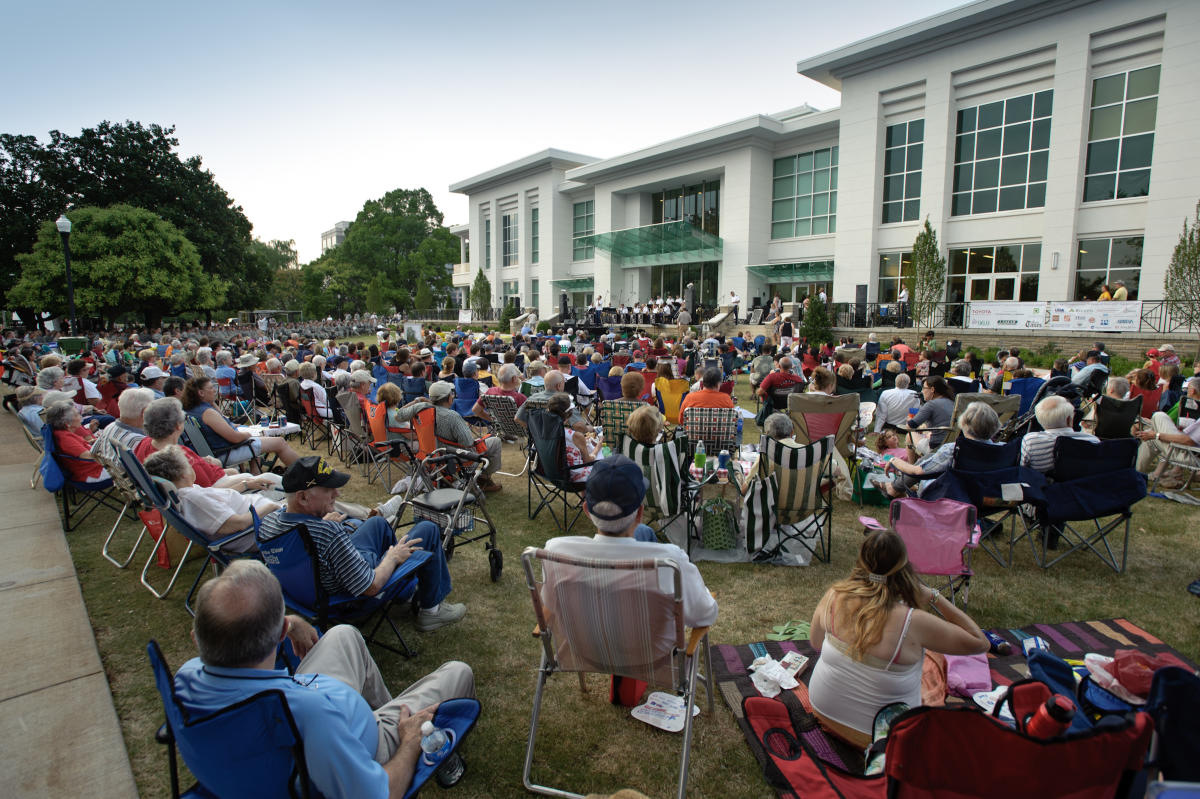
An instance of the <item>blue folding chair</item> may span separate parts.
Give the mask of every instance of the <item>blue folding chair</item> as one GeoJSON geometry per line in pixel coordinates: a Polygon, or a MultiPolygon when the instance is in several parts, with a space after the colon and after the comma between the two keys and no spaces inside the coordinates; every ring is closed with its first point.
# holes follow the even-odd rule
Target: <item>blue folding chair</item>
{"type": "Polygon", "coordinates": [[[286,606],[323,631],[338,623],[354,623],[361,626],[375,620],[364,640],[395,653],[410,657],[416,654],[408,645],[388,613],[392,603],[410,598],[416,589],[415,571],[431,556],[429,552],[422,550],[415,551],[396,569],[381,590],[373,596],[354,596],[347,594],[331,594],[322,583],[320,557],[306,525],[298,524],[286,533],[264,540],[256,530],[259,551],[265,563],[281,584],[286,606]],[[399,649],[379,641],[375,635],[385,619],[401,645],[399,649]]]}
{"type": "Polygon", "coordinates": [[[206,552],[201,566],[185,599],[185,609],[194,616],[191,601],[210,563],[214,562],[220,567],[226,566],[238,557],[254,556],[248,552],[244,554],[228,551],[225,547],[254,533],[260,522],[256,513],[251,507],[252,525],[247,529],[223,536],[210,538],[187,522],[180,513],[180,502],[173,485],[169,481],[151,477],[146,471],[144,466],[130,450],[122,449],[119,453],[120,463],[136,487],[144,502],[158,510],[164,522],[185,538],[188,543],[165,588],[159,592],[149,581],[147,575],[152,565],[156,563],[160,548],[167,545],[166,529],[151,550],[141,573],[141,582],[156,598],[164,599],[174,586],[194,547],[198,547],[206,552]]]}
{"type": "Polygon", "coordinates": [[[595,387],[599,394],[602,401],[616,400],[621,399],[622,395],[621,388],[622,376],[602,376],[597,379],[595,387]]]}
{"type": "Polygon", "coordinates": [[[398,375],[400,379],[398,384],[403,393],[403,402],[407,404],[417,399],[428,396],[427,385],[424,378],[398,375]]]}
{"type": "Polygon", "coordinates": [[[473,414],[472,411],[480,396],[479,382],[475,379],[465,378],[455,378],[455,398],[452,406],[469,424],[474,425],[486,426],[486,422],[473,414]]]}
{"type": "Polygon", "coordinates": [[[99,507],[106,507],[119,513],[113,529],[120,523],[128,509],[128,503],[123,503],[111,477],[97,482],[87,482],[71,480],[63,464],[70,461],[89,462],[57,451],[52,430],[48,424],[43,424],[41,434],[43,451],[42,462],[43,485],[49,492],[60,495],[62,507],[62,522],[64,531],[69,532],[77,528],[99,507]]]}
{"type": "Polygon", "coordinates": [[[1045,383],[1045,379],[1034,377],[1020,378],[1012,380],[1009,387],[1008,394],[1021,397],[1017,416],[1024,416],[1032,407],[1039,390],[1045,383]]]}

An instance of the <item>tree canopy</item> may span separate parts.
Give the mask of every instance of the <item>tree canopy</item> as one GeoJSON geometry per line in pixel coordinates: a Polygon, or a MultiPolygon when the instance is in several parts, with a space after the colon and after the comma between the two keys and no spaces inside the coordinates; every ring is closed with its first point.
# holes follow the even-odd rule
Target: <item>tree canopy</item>
{"type": "Polygon", "coordinates": [[[5,289],[18,282],[17,255],[31,251],[40,226],[65,211],[86,206],[105,207],[122,204],[150,210],[175,226],[195,247],[204,274],[227,283],[226,307],[250,307],[258,304],[271,286],[272,276],[258,259],[246,260],[251,241],[251,222],[203,166],[200,157],[180,158],[173,127],[129,121],[120,124],[105,121],[74,136],[53,130],[44,144],[32,136],[0,134],[0,274],[5,289]]]}
{"type": "MultiPolygon", "coordinates": [[[[1200,332],[1200,204],[1198,202],[1192,224],[1185,217],[1179,240],[1174,250],[1164,278],[1164,298],[1168,304],[1168,309],[1173,321],[1185,324],[1200,332]]],[[[1200,360],[1200,343],[1198,343],[1196,357],[1200,360]]]]}
{"type": "MultiPolygon", "coordinates": [[[[79,316],[100,316],[110,320],[126,310],[141,313],[149,326],[157,326],[163,315],[178,311],[208,310],[223,307],[226,300],[226,282],[203,272],[198,251],[175,226],[147,210],[127,205],[116,205],[109,208],[84,207],[71,211],[73,228],[70,240],[76,304],[79,316]]],[[[37,308],[54,313],[65,313],[68,305],[64,260],[59,233],[51,220],[40,225],[31,252],[16,257],[22,274],[8,294],[14,305],[37,308]]]]}
{"type": "Polygon", "coordinates": [[[911,297],[911,316],[918,326],[933,326],[933,312],[938,302],[942,301],[945,291],[946,269],[946,260],[941,254],[936,234],[927,217],[924,225],[914,241],[912,256],[912,277],[909,282],[911,297]]]}

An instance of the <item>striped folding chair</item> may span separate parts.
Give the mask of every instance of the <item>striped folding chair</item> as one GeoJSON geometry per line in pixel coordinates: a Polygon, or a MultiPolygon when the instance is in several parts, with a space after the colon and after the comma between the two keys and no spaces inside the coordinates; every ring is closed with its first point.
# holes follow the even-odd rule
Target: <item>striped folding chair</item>
{"type": "Polygon", "coordinates": [[[650,485],[645,496],[644,509],[655,513],[657,518],[653,526],[658,533],[689,511],[691,494],[687,470],[688,466],[688,441],[686,435],[679,434],[652,446],[646,446],[627,436],[620,438],[620,453],[628,457],[640,466],[650,485]]]}
{"type": "Polygon", "coordinates": [[[793,446],[768,438],[764,439],[766,448],[750,477],[745,496],[744,511],[748,549],[755,560],[797,563],[796,556],[802,550],[818,560],[828,563],[831,555],[832,509],[832,457],[834,450],[834,437],[830,435],[804,446],[793,446]]]}

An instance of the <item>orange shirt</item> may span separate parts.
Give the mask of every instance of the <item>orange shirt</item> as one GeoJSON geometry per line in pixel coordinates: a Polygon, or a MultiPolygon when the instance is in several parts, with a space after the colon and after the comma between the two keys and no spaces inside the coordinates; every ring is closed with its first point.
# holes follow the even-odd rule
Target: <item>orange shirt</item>
{"type": "Polygon", "coordinates": [[[692,407],[707,408],[735,408],[733,397],[718,390],[702,389],[695,391],[691,391],[684,398],[680,407],[680,412],[692,407]]]}

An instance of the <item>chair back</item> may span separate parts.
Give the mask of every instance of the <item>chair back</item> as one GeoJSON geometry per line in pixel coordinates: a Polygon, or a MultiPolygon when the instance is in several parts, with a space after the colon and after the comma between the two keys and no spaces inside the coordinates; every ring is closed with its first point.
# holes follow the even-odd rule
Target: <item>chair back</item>
{"type": "Polygon", "coordinates": [[[621,352],[619,353],[615,353],[612,357],[612,364],[615,366],[619,366],[623,368],[627,366],[631,363],[631,355],[626,352],[621,352]]]}
{"type": "Polygon", "coordinates": [[[954,453],[951,462],[951,468],[956,471],[980,473],[1015,467],[1019,465],[1021,444],[1020,439],[1001,444],[971,439],[961,435],[955,441],[954,453]]]}
{"type": "Polygon", "coordinates": [[[703,440],[707,453],[715,457],[721,450],[727,450],[733,453],[737,452],[737,410],[732,408],[710,408],[690,407],[681,412],[682,425],[687,437],[690,448],[689,454],[694,454],[696,443],[703,440]]]}
{"type": "Polygon", "coordinates": [[[599,393],[601,400],[608,401],[621,399],[622,395],[621,386],[622,376],[599,376],[596,381],[596,389],[599,393]]]}
{"type": "Polygon", "coordinates": [[[370,440],[375,443],[388,441],[387,424],[387,409],[384,403],[372,403],[368,402],[362,407],[368,423],[367,428],[370,432],[370,440]]]}
{"type": "MultiPolygon", "coordinates": [[[[1130,469],[1134,466],[1140,442],[1132,437],[1102,441],[1098,443],[1072,437],[1060,436],[1054,442],[1055,465],[1052,473],[1056,482],[1080,480],[1130,469]]],[[[1101,490],[1106,488],[1106,481],[1097,481],[1101,490]]]]}
{"type": "Polygon", "coordinates": [[[590,364],[582,368],[577,366],[571,368],[572,374],[590,390],[595,390],[597,372],[593,366],[590,364]]]}
{"type": "Polygon", "coordinates": [[[436,410],[434,406],[430,405],[416,412],[411,419],[412,425],[417,447],[417,458],[422,460],[431,455],[441,447],[436,434],[436,410]]]}
{"type": "Polygon", "coordinates": [[[214,451],[198,418],[191,415],[185,415],[183,435],[187,437],[187,443],[200,457],[215,457],[214,451]]]}
{"type": "Polygon", "coordinates": [[[147,647],[157,687],[166,715],[168,729],[187,766],[208,795],[244,799],[297,796],[296,785],[300,786],[299,796],[312,796],[302,740],[283,691],[276,689],[261,691],[218,711],[202,715],[191,713],[176,694],[174,681],[156,640],[151,640],[147,647]]]}
{"type": "Polygon", "coordinates": [[[686,641],[684,636],[682,578],[679,564],[671,559],[610,560],[575,557],[528,547],[521,556],[547,662],[554,662],[556,670],[612,674],[643,680],[658,686],[677,688],[683,676],[686,641]]]}
{"type": "MultiPolygon", "coordinates": [[[[399,375],[399,379],[398,384],[403,393],[403,403],[407,404],[417,399],[428,396],[426,380],[422,377],[415,377],[399,375]]],[[[390,377],[389,382],[398,382],[390,377]]]]}
{"type": "Polygon", "coordinates": [[[951,429],[947,434],[945,441],[953,441],[958,439],[958,421],[962,413],[968,405],[977,402],[982,402],[990,406],[998,414],[1001,429],[1007,426],[1012,419],[1017,415],[1022,400],[1020,396],[1006,396],[994,394],[976,393],[962,393],[955,397],[952,416],[951,429]]]}
{"type": "Polygon", "coordinates": [[[957,576],[969,572],[965,552],[977,545],[978,533],[976,526],[977,511],[973,505],[949,499],[930,501],[907,497],[893,500],[890,506],[890,525],[905,542],[909,561],[918,574],[957,576]]]}
{"type": "Polygon", "coordinates": [[[1135,397],[1124,400],[1102,395],[1097,404],[1094,435],[1102,440],[1131,438],[1133,427],[1141,416],[1142,404],[1142,397],[1135,397]]]}
{"type": "Polygon", "coordinates": [[[276,382],[274,386],[274,392],[277,410],[282,413],[290,420],[298,422],[304,417],[304,407],[301,401],[301,392],[299,381],[294,378],[285,378],[276,382]]]}
{"type": "Polygon", "coordinates": [[[1024,415],[1032,408],[1034,399],[1045,381],[1043,378],[1033,377],[1012,379],[1008,391],[1009,395],[1020,397],[1020,404],[1018,410],[1018,415],[1024,415]]]}
{"type": "Polygon", "coordinates": [[[524,441],[527,437],[527,429],[516,420],[517,406],[515,400],[509,396],[484,393],[479,400],[490,416],[497,433],[505,437],[513,438],[519,441],[524,441]]]}
{"type": "Polygon", "coordinates": [[[93,449],[92,454],[108,473],[115,487],[125,502],[132,504],[141,504],[141,498],[136,485],[120,461],[119,454],[121,450],[127,448],[113,440],[111,449],[103,446],[93,449]],[[116,458],[111,457],[111,454],[117,454],[116,458]]]}
{"type": "Polygon", "coordinates": [[[216,380],[219,392],[219,396],[223,399],[227,399],[238,395],[232,379],[227,377],[218,377],[216,380]]]}
{"type": "Polygon", "coordinates": [[[480,395],[479,383],[476,379],[462,378],[455,378],[455,398],[453,402],[453,409],[464,417],[471,417],[473,408],[480,395]]]}
{"type": "Polygon", "coordinates": [[[834,448],[834,437],[830,435],[819,439],[805,446],[791,446],[770,438],[765,438],[766,448],[761,460],[763,469],[768,476],[773,476],[778,482],[776,511],[781,524],[794,524],[820,507],[824,481],[831,476],[831,461],[834,448]]]}
{"type": "Polygon", "coordinates": [[[629,416],[645,403],[635,400],[626,400],[618,398],[601,402],[599,406],[599,424],[603,428],[606,441],[617,443],[619,449],[620,438],[627,434],[629,416]]]}
{"type": "Polygon", "coordinates": [[[157,482],[146,472],[143,464],[137,459],[132,450],[121,447],[118,451],[118,459],[123,471],[130,480],[143,505],[148,508],[156,508],[167,505],[168,501],[161,484],[157,482]]]}
{"type": "Polygon", "coordinates": [[[620,452],[640,466],[649,483],[644,505],[647,510],[652,510],[668,518],[683,510],[683,490],[687,480],[689,444],[686,435],[678,433],[673,437],[651,446],[642,444],[627,435],[620,439],[620,452]]]}
{"type": "Polygon", "coordinates": [[[788,406],[789,397],[798,390],[802,390],[804,384],[800,382],[795,382],[773,388],[770,392],[769,400],[774,411],[786,411],[788,406]]]}
{"type": "Polygon", "coordinates": [[[851,459],[854,446],[853,432],[858,419],[860,399],[858,393],[832,396],[815,393],[793,393],[788,397],[787,412],[795,427],[795,440],[800,443],[808,443],[833,435],[838,450],[847,460],[851,459]]]}
{"type": "Polygon", "coordinates": [[[363,414],[362,407],[357,394],[351,391],[344,391],[337,395],[336,400],[343,412],[346,427],[352,435],[362,441],[367,441],[367,432],[362,418],[363,414]]]}
{"type": "Polygon", "coordinates": [[[529,434],[537,455],[533,468],[538,475],[558,488],[566,488],[570,483],[570,472],[567,467],[566,455],[565,426],[563,419],[555,414],[540,408],[535,408],[528,414],[529,434]]]}
{"type": "Polygon", "coordinates": [[[267,540],[256,534],[259,551],[268,568],[280,582],[288,606],[317,618],[327,618],[329,603],[329,596],[321,581],[320,563],[316,548],[306,525],[298,524],[288,531],[267,540]]]}
{"type": "Polygon", "coordinates": [[[670,379],[659,377],[654,383],[658,398],[659,409],[671,424],[679,424],[679,408],[690,387],[688,381],[684,379],[670,379]]]}

